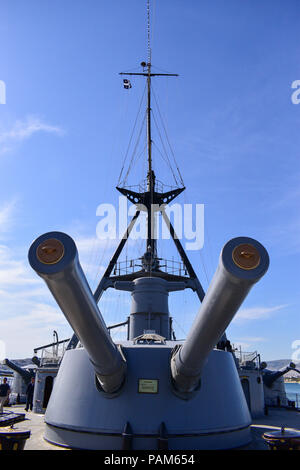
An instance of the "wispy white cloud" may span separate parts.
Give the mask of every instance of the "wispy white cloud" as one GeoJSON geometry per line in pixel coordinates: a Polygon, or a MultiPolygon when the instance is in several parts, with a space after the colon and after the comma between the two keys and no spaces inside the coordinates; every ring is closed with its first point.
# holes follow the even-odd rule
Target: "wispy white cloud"
{"type": "MultiPolygon", "coordinates": [[[[32,271],[28,264],[26,255],[20,247],[12,249],[9,241],[3,241],[0,228],[0,340],[5,342],[7,354],[13,357],[23,357],[32,354],[33,348],[50,342],[52,330],[57,329],[61,339],[71,335],[72,331],[60,309],[56,304],[43,280],[32,271]]],[[[118,240],[99,240],[94,236],[78,234],[72,228],[66,232],[70,232],[74,238],[78,249],[81,264],[93,288],[98,283],[105,268],[105,264],[117,245],[118,240]]],[[[0,218],[7,229],[12,228],[15,221],[15,212],[17,208],[15,202],[8,202],[0,208],[0,218]]],[[[113,297],[114,301],[110,298],[104,297],[101,302],[101,308],[107,304],[115,306],[118,293],[113,297]]],[[[108,324],[114,323],[115,308],[110,308],[107,320],[108,324]]]]}
{"type": "Polygon", "coordinates": [[[233,322],[247,320],[255,320],[264,319],[268,318],[276,312],[278,312],[288,306],[286,305],[277,305],[279,306],[267,307],[260,307],[244,308],[240,309],[235,317],[234,316],[233,322]]]}
{"type": "Polygon", "coordinates": [[[299,214],[295,216],[290,218],[290,220],[275,224],[269,227],[267,234],[268,240],[275,246],[280,248],[279,252],[281,255],[300,254],[300,219],[299,214]]]}
{"type": "Polygon", "coordinates": [[[238,340],[236,341],[232,341],[232,345],[235,350],[238,349],[238,350],[241,349],[243,351],[248,351],[246,350],[251,349],[251,343],[247,342],[249,343],[242,341],[238,340]]]}
{"type": "Polygon", "coordinates": [[[0,206],[0,236],[9,231],[12,227],[14,220],[14,216],[16,204],[16,199],[11,200],[4,203],[0,206]]]}
{"type": "Polygon", "coordinates": [[[70,329],[66,329],[66,321],[59,309],[45,303],[40,302],[36,303],[24,303],[19,297],[18,304],[15,302],[15,310],[17,310],[16,306],[19,304],[18,314],[10,316],[1,314],[0,319],[0,340],[2,340],[5,346],[7,356],[11,358],[20,358],[32,355],[34,348],[51,342],[52,338],[52,330],[62,331],[69,337],[71,333],[70,329]]]}
{"type": "Polygon", "coordinates": [[[58,331],[60,335],[60,339],[71,334],[71,330],[64,316],[52,300],[51,296],[46,287],[42,285],[38,288],[29,284],[20,286],[16,285],[1,289],[0,294],[0,340],[4,342],[7,355],[12,358],[28,356],[32,354],[33,348],[49,343],[51,340],[51,334],[54,329],[58,331]]]}
{"type": "Polygon", "coordinates": [[[52,125],[45,122],[37,116],[28,116],[21,120],[17,120],[9,127],[3,128],[5,127],[0,128],[0,155],[8,152],[13,150],[17,144],[31,137],[35,134],[41,132],[49,133],[59,135],[64,135],[64,130],[57,126],[52,125]]]}
{"type": "MultiPolygon", "coordinates": [[[[240,341],[247,341],[251,343],[255,342],[253,343],[263,342],[267,341],[267,339],[263,337],[242,337],[241,336],[240,341]]],[[[233,342],[235,342],[234,340],[233,342]]]]}
{"type": "Polygon", "coordinates": [[[248,349],[248,348],[252,349],[255,348],[257,343],[261,343],[267,341],[267,339],[263,337],[241,337],[237,339],[233,339],[232,337],[231,341],[235,348],[239,348],[241,347],[244,351],[248,349]]]}
{"type": "Polygon", "coordinates": [[[22,259],[17,259],[15,252],[4,243],[4,236],[13,228],[15,221],[16,203],[16,199],[13,199],[0,206],[0,241],[3,241],[0,245],[0,283],[1,289],[9,286],[13,286],[36,285],[40,280],[33,278],[29,268],[22,259]]]}
{"type": "Polygon", "coordinates": [[[104,250],[115,248],[117,245],[119,241],[116,239],[99,239],[95,236],[83,237],[78,236],[74,236],[74,239],[79,252],[83,254],[84,255],[89,254],[91,251],[101,249],[106,249],[104,250]]]}
{"type": "MultiPolygon", "coordinates": [[[[53,329],[57,330],[62,340],[72,334],[70,326],[52,297],[47,287],[41,278],[29,267],[26,254],[27,248],[16,247],[12,248],[9,240],[4,241],[0,230],[0,340],[5,342],[7,354],[14,358],[31,355],[33,348],[51,342],[51,334],[53,329]]],[[[75,241],[78,249],[81,264],[93,291],[98,283],[110,257],[120,240],[99,240],[95,235],[91,235],[84,230],[77,227],[69,227],[65,231],[71,234],[75,241]]],[[[124,305],[129,313],[130,295],[122,291],[112,291],[108,295],[104,295],[100,304],[100,309],[108,325],[120,322],[119,316],[124,314],[124,305]]],[[[17,220],[15,213],[18,209],[17,204],[9,203],[0,208],[0,216],[9,230],[17,220]]],[[[121,328],[114,331],[114,338],[124,337],[125,330],[121,328]]]]}
{"type": "Polygon", "coordinates": [[[22,357],[30,355],[35,347],[48,343],[51,339],[51,330],[60,328],[63,332],[68,331],[68,324],[59,307],[55,305],[50,293],[41,278],[34,273],[29,267],[26,256],[16,254],[16,251],[1,243],[0,248],[0,340],[5,343],[7,354],[11,357],[22,357]]]}
{"type": "Polygon", "coordinates": [[[10,231],[16,222],[17,201],[13,199],[0,206],[0,341],[5,345],[7,354],[13,358],[27,356],[32,353],[33,348],[50,342],[52,330],[60,328],[65,334],[69,334],[70,330],[64,316],[54,302],[47,288],[43,282],[30,268],[27,261],[26,250],[19,247],[12,248],[8,239],[10,231]]]}

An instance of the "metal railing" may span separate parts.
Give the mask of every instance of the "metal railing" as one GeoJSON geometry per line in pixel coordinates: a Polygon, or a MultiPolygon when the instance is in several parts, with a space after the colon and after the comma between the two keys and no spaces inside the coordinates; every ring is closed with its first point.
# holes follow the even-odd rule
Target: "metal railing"
{"type": "Polygon", "coordinates": [[[233,343],[233,348],[235,356],[236,357],[238,361],[240,366],[246,366],[250,364],[251,363],[256,367],[254,368],[259,368],[260,366],[260,355],[256,352],[258,351],[250,352],[245,352],[240,349],[236,348],[235,347],[233,343]]]}
{"type": "MultiPolygon", "coordinates": [[[[132,274],[143,269],[142,258],[137,259],[118,261],[115,266],[113,271],[113,275],[118,276],[128,274],[132,274]]],[[[159,270],[168,274],[176,275],[181,276],[188,277],[188,273],[186,268],[184,264],[180,261],[161,259],[163,258],[158,258],[159,264],[159,270]]]]}
{"type": "Polygon", "coordinates": [[[40,366],[42,367],[46,367],[52,365],[58,365],[60,362],[64,354],[68,344],[68,340],[65,341],[60,343],[61,344],[56,344],[50,347],[46,347],[42,349],[41,350],[41,355],[40,366]]]}
{"type": "MultiPolygon", "coordinates": [[[[147,192],[148,184],[147,178],[140,183],[136,185],[126,185],[122,186],[122,188],[136,192],[141,193],[147,192]]],[[[168,185],[156,179],[155,181],[154,190],[155,192],[162,193],[172,191],[179,188],[176,186],[168,185]]]]}
{"type": "Polygon", "coordinates": [[[300,409],[300,394],[293,392],[287,392],[286,390],[286,394],[288,402],[294,402],[294,404],[295,408],[300,409]]]}

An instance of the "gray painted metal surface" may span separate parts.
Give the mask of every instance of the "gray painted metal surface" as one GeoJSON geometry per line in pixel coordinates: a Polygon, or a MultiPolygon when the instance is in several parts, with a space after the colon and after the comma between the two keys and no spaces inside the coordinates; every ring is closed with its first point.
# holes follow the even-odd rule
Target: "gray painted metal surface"
{"type": "MultiPolygon", "coordinates": [[[[95,369],[101,385],[105,391],[112,392],[118,389],[123,380],[126,367],[125,362],[116,346],[112,341],[79,262],[76,246],[72,238],[62,232],[49,232],[39,237],[31,246],[29,252],[29,261],[32,267],[44,280],[71,326],[86,349],[95,369]],[[50,240],[57,240],[62,246],[64,251],[60,260],[54,263],[46,263],[40,260],[37,253],[40,246],[47,249],[47,243],[51,245],[50,240]]],[[[50,246],[48,250],[56,248],[50,246]]]]}
{"type": "Polygon", "coordinates": [[[247,444],[251,440],[249,427],[251,419],[232,354],[219,350],[212,350],[203,371],[201,389],[189,400],[184,400],[175,395],[169,364],[172,350],[177,343],[168,341],[165,345],[137,345],[129,341],[121,345],[127,360],[128,366],[126,379],[118,395],[113,397],[99,391],[96,385],[95,373],[84,349],[71,350],[66,352],[59,370],[45,416],[46,428],[45,439],[58,444],[87,449],[122,449],[122,434],[128,421],[131,426],[133,435],[132,442],[132,449],[156,449],[161,422],[165,423],[166,430],[170,449],[218,449],[235,447],[247,444]],[[158,380],[158,393],[139,393],[139,379],[158,380]]]}
{"type": "Polygon", "coordinates": [[[19,403],[25,403],[26,401],[26,391],[28,383],[24,381],[22,377],[18,372],[14,372],[14,375],[11,387],[11,393],[9,398],[9,402],[12,404],[19,403]]]}
{"type": "Polygon", "coordinates": [[[25,368],[19,367],[18,365],[6,358],[6,359],[3,360],[3,364],[4,364],[9,367],[22,377],[26,384],[30,382],[31,378],[34,377],[34,370],[28,370],[25,368]]]}
{"type": "Polygon", "coordinates": [[[281,376],[275,380],[272,384],[271,386],[266,386],[264,383],[264,396],[265,402],[267,406],[288,406],[288,398],[286,394],[285,385],[283,376],[281,376]]]}
{"type": "Polygon", "coordinates": [[[50,378],[54,381],[58,372],[58,367],[41,367],[36,370],[35,382],[33,400],[33,412],[38,413],[45,413],[47,405],[46,395],[47,393],[51,394],[52,388],[51,386],[51,390],[47,390],[47,382],[50,378]]]}
{"type": "Polygon", "coordinates": [[[218,267],[185,343],[172,359],[172,375],[179,391],[190,392],[198,386],[202,369],[205,363],[207,355],[219,340],[251,288],[267,271],[269,264],[269,258],[266,250],[259,242],[247,237],[239,237],[229,241],[224,247],[221,253],[218,267]],[[235,249],[243,245],[250,245],[254,247],[259,255],[258,265],[251,269],[239,267],[233,260],[233,254],[235,249]]]}
{"type": "Polygon", "coordinates": [[[280,370],[276,371],[272,371],[267,369],[264,369],[263,373],[263,377],[264,385],[270,388],[275,381],[284,375],[291,370],[295,370],[296,368],[295,364],[291,362],[290,365],[285,367],[280,370]]]}
{"type": "Polygon", "coordinates": [[[21,403],[26,403],[26,393],[27,387],[31,379],[31,378],[35,376],[36,366],[21,367],[13,362],[6,358],[2,362],[9,367],[14,371],[12,384],[11,387],[11,392],[9,400],[10,404],[21,403]]]}
{"type": "Polygon", "coordinates": [[[169,292],[182,290],[186,287],[184,282],[169,282],[160,278],[141,277],[133,281],[123,281],[115,282],[114,287],[119,290],[123,290],[131,292],[132,300],[131,307],[131,311],[129,323],[129,339],[132,339],[143,334],[145,330],[153,330],[167,339],[171,339],[171,332],[168,303],[169,292]]]}
{"type": "Polygon", "coordinates": [[[273,371],[266,368],[262,370],[263,377],[264,391],[265,401],[268,406],[288,406],[289,400],[286,393],[284,379],[284,375],[291,370],[298,372],[295,364],[291,362],[289,365],[277,371],[273,371]]]}
{"type": "Polygon", "coordinates": [[[264,406],[265,408],[264,389],[262,375],[260,371],[256,369],[251,370],[247,369],[239,369],[238,371],[244,392],[244,394],[248,387],[248,397],[249,403],[248,404],[250,413],[253,419],[255,418],[263,416],[265,411],[264,406]]]}

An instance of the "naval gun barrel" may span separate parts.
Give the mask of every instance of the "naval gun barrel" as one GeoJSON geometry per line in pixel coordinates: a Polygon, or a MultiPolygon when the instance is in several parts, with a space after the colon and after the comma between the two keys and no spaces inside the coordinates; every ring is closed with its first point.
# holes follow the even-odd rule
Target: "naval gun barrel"
{"type": "Polygon", "coordinates": [[[121,352],[112,340],[79,262],[77,248],[72,238],[61,232],[49,232],[36,239],[30,247],[28,256],[30,265],[45,282],[75,333],[84,347],[93,366],[100,385],[105,392],[112,393],[118,390],[122,384],[125,376],[126,363],[121,352]]]}
{"type": "Polygon", "coordinates": [[[34,377],[34,372],[29,372],[29,371],[18,366],[18,365],[6,358],[6,359],[3,360],[3,364],[7,366],[16,372],[21,375],[21,376],[25,382],[25,383],[29,383],[32,377],[34,377]]]}
{"type": "Polygon", "coordinates": [[[220,254],[219,265],[201,305],[200,309],[186,340],[180,350],[175,350],[171,360],[171,370],[175,388],[181,392],[193,392],[199,385],[201,373],[209,353],[216,345],[253,285],[266,273],[269,265],[269,257],[265,248],[256,240],[246,237],[238,237],[227,242],[220,254]]]}
{"type": "Polygon", "coordinates": [[[270,388],[275,381],[290,371],[293,370],[297,372],[296,366],[292,361],[289,365],[280,370],[276,371],[268,371],[266,370],[263,376],[263,381],[265,385],[269,388],[270,388]]]}

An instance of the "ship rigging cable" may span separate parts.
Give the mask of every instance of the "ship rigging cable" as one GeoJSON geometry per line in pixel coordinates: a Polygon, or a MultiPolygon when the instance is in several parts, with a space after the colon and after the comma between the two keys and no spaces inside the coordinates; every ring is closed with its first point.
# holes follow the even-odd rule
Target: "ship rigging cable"
{"type": "Polygon", "coordinates": [[[144,89],[140,102],[138,110],[134,124],[133,128],[128,145],[123,162],[119,177],[118,182],[118,186],[120,183],[121,179],[124,169],[125,164],[127,159],[130,147],[133,137],[137,123],[138,119],[141,109],[143,101],[145,94],[146,88],[146,84],[144,88],[144,89]]]}
{"type": "Polygon", "coordinates": [[[178,172],[181,184],[184,186],[184,184],[182,176],[179,169],[178,164],[176,160],[175,155],[171,146],[167,131],[160,109],[157,97],[155,92],[154,91],[153,87],[151,87],[152,89],[153,94],[154,98],[158,111],[163,128],[165,133],[166,139],[170,149],[174,162],[175,165],[178,172]]]}
{"type": "Polygon", "coordinates": [[[127,172],[125,176],[122,184],[125,186],[128,178],[128,176],[133,165],[135,156],[137,151],[138,144],[139,144],[144,125],[146,119],[146,115],[145,113],[140,129],[137,140],[129,165],[127,172]]]}
{"type": "MultiPolygon", "coordinates": [[[[177,182],[176,176],[174,172],[166,149],[160,132],[158,124],[155,117],[154,113],[152,113],[153,119],[156,126],[157,131],[163,148],[165,154],[166,160],[165,160],[169,167],[171,171],[175,181],[175,184],[178,185],[178,180],[177,182]]],[[[162,157],[163,156],[161,152],[159,151],[162,157]]],[[[159,150],[157,146],[155,147],[159,150]]]]}
{"type": "MultiPolygon", "coordinates": [[[[174,179],[176,185],[184,186],[184,182],[176,160],[174,152],[172,148],[166,127],[160,108],[157,94],[154,92],[154,88],[151,84],[151,90],[153,94],[157,110],[157,113],[161,123],[164,133],[165,139],[163,138],[158,121],[152,108],[150,111],[153,118],[160,141],[163,149],[164,155],[163,154],[153,140],[152,141],[158,151],[169,167],[174,179]],[[179,182],[177,178],[170,160],[168,151],[164,142],[166,140],[169,149],[176,169],[178,174],[179,182]]],[[[118,187],[121,183],[125,187],[130,172],[134,163],[136,163],[140,155],[140,154],[136,157],[137,148],[140,140],[142,129],[145,123],[146,115],[144,117],[138,136],[128,167],[127,171],[122,181],[122,177],[124,172],[125,166],[136,129],[141,110],[145,95],[146,85],[145,85],[136,116],[132,132],[129,141],[123,162],[118,180],[118,187]]],[[[143,154],[144,148],[142,152],[143,154]]]]}

